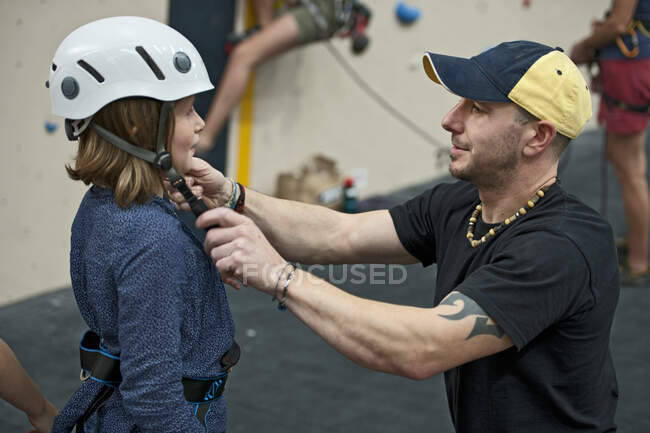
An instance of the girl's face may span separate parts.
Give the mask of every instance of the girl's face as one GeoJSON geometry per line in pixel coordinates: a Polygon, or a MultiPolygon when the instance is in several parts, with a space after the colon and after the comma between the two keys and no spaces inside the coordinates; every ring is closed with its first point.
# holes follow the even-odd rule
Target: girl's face
{"type": "Polygon", "coordinates": [[[174,108],[175,124],[171,147],[171,154],[173,165],[182,177],[190,170],[192,158],[195,153],[197,144],[199,140],[199,132],[204,128],[205,124],[203,120],[196,112],[193,105],[194,101],[194,96],[189,96],[176,102],[174,108]]]}

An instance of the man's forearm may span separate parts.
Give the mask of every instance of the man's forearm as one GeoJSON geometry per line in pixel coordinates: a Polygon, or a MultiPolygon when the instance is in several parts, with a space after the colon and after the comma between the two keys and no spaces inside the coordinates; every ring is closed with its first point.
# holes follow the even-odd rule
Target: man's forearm
{"type": "Polygon", "coordinates": [[[439,345],[434,343],[434,332],[427,324],[431,317],[431,309],[389,304],[362,298],[347,293],[305,271],[297,270],[288,293],[288,308],[304,323],[344,356],[361,366],[383,372],[418,379],[423,379],[437,372],[439,345]]]}
{"type": "Polygon", "coordinates": [[[271,243],[285,259],[305,263],[340,263],[345,262],[345,230],[342,231],[347,215],[324,207],[270,197],[247,188],[245,202],[245,215],[251,217],[271,243]]]}
{"type": "MultiPolygon", "coordinates": [[[[513,342],[476,302],[459,292],[454,291],[433,309],[391,304],[365,299],[349,294],[302,270],[296,270],[287,291],[283,293],[287,307],[305,324],[343,355],[361,366],[414,379],[424,379],[470,361],[499,352],[513,346],[513,342]]],[[[280,282],[285,285],[286,278],[282,278],[280,282]]]]}

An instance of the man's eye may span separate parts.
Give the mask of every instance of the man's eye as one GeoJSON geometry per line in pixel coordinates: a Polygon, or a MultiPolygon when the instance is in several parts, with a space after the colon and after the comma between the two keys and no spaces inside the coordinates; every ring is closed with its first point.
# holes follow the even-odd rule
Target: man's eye
{"type": "Polygon", "coordinates": [[[481,112],[482,110],[475,104],[473,104],[472,107],[472,111],[475,112],[481,112]]]}

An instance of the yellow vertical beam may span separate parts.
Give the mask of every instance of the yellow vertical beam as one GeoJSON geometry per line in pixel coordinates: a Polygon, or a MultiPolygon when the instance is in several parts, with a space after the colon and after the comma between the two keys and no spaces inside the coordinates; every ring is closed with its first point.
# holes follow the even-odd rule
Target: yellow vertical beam
{"type": "MultiPolygon", "coordinates": [[[[253,109],[254,93],[255,73],[252,72],[240,105],[239,128],[239,136],[237,167],[236,176],[237,180],[245,186],[249,186],[250,176],[250,165],[252,141],[253,121],[253,109]]],[[[252,1],[248,0],[246,3],[246,8],[244,16],[245,26],[246,30],[255,24],[255,16],[252,1]]]]}

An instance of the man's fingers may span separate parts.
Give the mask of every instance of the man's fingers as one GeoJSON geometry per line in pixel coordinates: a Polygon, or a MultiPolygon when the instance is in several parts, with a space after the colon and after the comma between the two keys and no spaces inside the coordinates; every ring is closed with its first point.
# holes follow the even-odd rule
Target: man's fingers
{"type": "Polygon", "coordinates": [[[216,261],[215,265],[221,276],[223,280],[228,282],[228,284],[235,286],[234,282],[238,284],[242,277],[242,272],[240,266],[232,256],[228,256],[216,261]]]}
{"type": "Polygon", "coordinates": [[[224,244],[220,245],[209,250],[208,253],[212,259],[212,261],[216,263],[221,259],[230,256],[235,249],[235,245],[232,241],[224,244]]]}
{"type": "Polygon", "coordinates": [[[212,167],[209,163],[202,159],[197,157],[193,157],[191,163],[190,169],[188,173],[196,176],[200,177],[205,175],[212,171],[217,172],[217,170],[212,167]]]}
{"type": "Polygon", "coordinates": [[[204,212],[196,221],[196,227],[203,229],[217,225],[221,227],[230,227],[247,222],[248,218],[226,207],[220,207],[204,212]]]}
{"type": "Polygon", "coordinates": [[[204,244],[204,248],[206,252],[210,255],[212,250],[229,243],[238,237],[238,232],[236,228],[230,227],[217,227],[209,230],[206,234],[204,244]]]}
{"type": "MultiPolygon", "coordinates": [[[[170,199],[178,208],[184,211],[190,211],[191,209],[187,203],[184,197],[180,192],[173,188],[169,187],[168,189],[166,185],[167,192],[170,199]]],[[[191,188],[193,194],[198,198],[202,198],[203,194],[203,188],[200,186],[195,186],[191,188]]]]}
{"type": "Polygon", "coordinates": [[[221,274],[227,278],[234,278],[240,280],[243,278],[243,264],[238,261],[233,253],[233,255],[229,255],[219,259],[220,260],[215,261],[215,265],[221,274]]]}
{"type": "Polygon", "coordinates": [[[241,289],[241,283],[237,280],[233,278],[222,278],[222,281],[236,289],[239,290],[241,289]]]}

